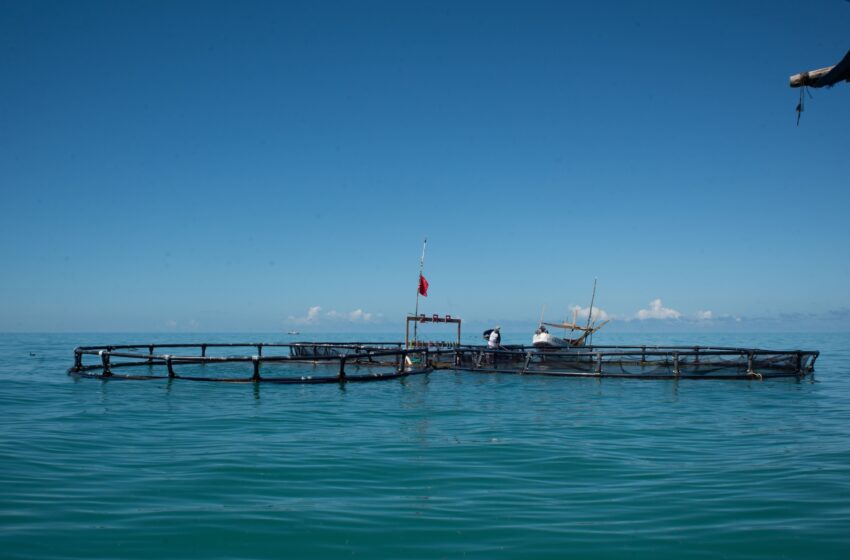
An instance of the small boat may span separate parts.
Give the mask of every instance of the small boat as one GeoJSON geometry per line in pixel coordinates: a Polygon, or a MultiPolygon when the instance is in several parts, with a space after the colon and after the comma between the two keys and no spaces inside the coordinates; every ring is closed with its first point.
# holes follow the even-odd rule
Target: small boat
{"type": "Polygon", "coordinates": [[[591,325],[591,320],[595,298],[596,286],[596,281],[594,281],[593,292],[590,305],[588,312],[587,324],[583,327],[577,324],[577,316],[578,310],[574,308],[573,319],[570,324],[566,320],[561,323],[552,323],[544,322],[542,313],[540,324],[532,338],[532,346],[539,348],[561,348],[580,347],[584,346],[589,336],[600,329],[610,321],[608,320],[598,324],[595,322],[591,325]],[[565,337],[558,337],[553,335],[547,330],[546,326],[564,329],[565,337]],[[570,334],[578,332],[580,335],[574,338],[567,337],[567,329],[569,329],[570,334]]]}
{"type": "Polygon", "coordinates": [[[607,320],[599,324],[589,325],[585,327],[580,326],[574,323],[552,323],[542,322],[532,337],[532,346],[539,348],[560,348],[579,347],[584,346],[589,335],[603,327],[608,322],[607,320]],[[580,335],[574,338],[553,336],[546,328],[546,326],[557,328],[569,329],[571,333],[578,331],[580,335]]]}
{"type": "Polygon", "coordinates": [[[298,331],[288,331],[287,335],[298,335],[301,333],[298,331]]]}

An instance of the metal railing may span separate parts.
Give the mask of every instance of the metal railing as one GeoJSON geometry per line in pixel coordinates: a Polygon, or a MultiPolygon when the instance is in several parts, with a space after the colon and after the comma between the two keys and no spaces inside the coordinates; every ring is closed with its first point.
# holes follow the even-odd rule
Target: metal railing
{"type": "Polygon", "coordinates": [[[623,377],[629,378],[660,379],[694,378],[699,379],[746,379],[770,377],[803,376],[812,372],[819,352],[807,350],[774,350],[746,348],[685,346],[593,346],[558,349],[542,349],[524,346],[517,346],[494,349],[482,347],[463,347],[456,351],[456,369],[512,373],[567,376],[623,377]]]}
{"type": "Polygon", "coordinates": [[[177,378],[198,381],[295,383],[321,383],[393,379],[431,371],[429,349],[403,349],[399,343],[178,343],[127,345],[85,346],[74,349],[74,365],[67,373],[83,377],[126,379],[150,379],[177,378]],[[175,368],[188,365],[239,364],[251,363],[251,377],[227,377],[204,375],[179,375],[175,368]],[[335,366],[333,375],[311,375],[297,369],[287,376],[263,376],[263,365],[273,364],[280,365],[305,363],[335,366]],[[208,349],[256,348],[256,355],[209,356],[208,349]],[[114,369],[141,367],[165,367],[165,374],[115,374],[114,369]],[[264,348],[283,348],[288,350],[288,355],[271,355],[262,353],[264,348]],[[163,349],[170,350],[197,349],[195,354],[157,353],[163,349]],[[354,365],[358,368],[372,368],[370,373],[350,373],[345,367],[354,365]],[[95,364],[83,363],[86,356],[98,357],[95,364]],[[374,371],[378,367],[389,371],[374,371]],[[148,352],[138,352],[142,347],[148,352]]]}
{"type": "Polygon", "coordinates": [[[649,379],[757,379],[769,377],[801,377],[812,372],[819,352],[808,350],[776,350],[745,348],[685,346],[594,346],[548,349],[517,345],[493,349],[480,345],[419,346],[407,349],[401,342],[314,342],[280,343],[247,342],[243,343],[178,343],[88,346],[74,349],[74,365],[68,373],[85,377],[136,379],[177,378],[204,381],[240,382],[319,383],[392,379],[438,369],[557,376],[614,377],[649,379]],[[174,369],[192,365],[227,364],[251,364],[251,377],[224,377],[207,375],[206,371],[193,375],[181,375],[174,369]],[[285,375],[264,375],[263,365],[319,364],[333,368],[334,374],[312,375],[296,368],[285,375]],[[246,355],[211,356],[209,350],[254,348],[257,353],[246,355]],[[152,371],[144,375],[116,374],[113,370],[147,365],[152,371]],[[86,357],[96,357],[96,363],[84,363],[86,357]],[[286,354],[274,354],[270,349],[283,349],[286,354]],[[346,366],[356,366],[357,372],[346,371],[346,366]],[[192,350],[196,352],[175,353],[171,350],[192,350]],[[156,373],[153,368],[164,368],[165,374],[156,373]]]}

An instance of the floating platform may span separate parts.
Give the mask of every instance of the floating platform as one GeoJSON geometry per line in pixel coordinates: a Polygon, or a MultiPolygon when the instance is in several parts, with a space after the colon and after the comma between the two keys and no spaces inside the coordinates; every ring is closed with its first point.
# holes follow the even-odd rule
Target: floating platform
{"type": "Polygon", "coordinates": [[[261,343],[205,343],[84,346],[74,349],[74,364],[68,371],[69,375],[88,378],[137,380],[160,379],[179,379],[211,382],[304,384],[377,381],[395,379],[442,370],[545,376],[650,379],[760,379],[786,377],[803,377],[813,372],[819,352],[808,350],[772,350],[749,348],[682,346],[586,346],[553,350],[522,346],[506,346],[500,349],[490,349],[485,346],[419,342],[412,348],[402,342],[323,342],[261,343]]]}

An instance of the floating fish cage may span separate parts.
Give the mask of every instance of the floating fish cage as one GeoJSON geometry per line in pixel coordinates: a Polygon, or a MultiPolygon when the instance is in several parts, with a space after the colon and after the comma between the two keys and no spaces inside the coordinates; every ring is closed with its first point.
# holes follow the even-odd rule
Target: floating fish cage
{"type": "Polygon", "coordinates": [[[262,382],[288,384],[304,384],[375,381],[400,378],[432,371],[427,349],[403,349],[403,343],[339,343],[308,342],[304,343],[214,343],[89,346],[75,348],[74,366],[67,372],[73,376],[107,379],[145,380],[150,379],[182,379],[187,380],[238,383],[262,382]],[[254,351],[250,354],[232,352],[246,349],[254,351]]]}
{"type": "Polygon", "coordinates": [[[352,382],[387,380],[428,373],[436,369],[490,373],[571,377],[612,377],[642,379],[757,379],[781,377],[802,377],[812,372],[819,352],[804,350],[785,351],[745,348],[687,346],[587,346],[559,349],[546,349],[524,346],[508,346],[498,349],[449,343],[420,343],[415,344],[374,342],[222,343],[120,345],[77,347],[74,352],[74,364],[67,372],[73,376],[104,379],[170,379],[238,383],[258,382],[292,384],[352,382]]]}
{"type": "Polygon", "coordinates": [[[747,348],[684,346],[583,346],[559,349],[545,349],[523,346],[514,346],[496,350],[479,347],[463,347],[456,350],[455,368],[460,370],[574,377],[611,377],[645,379],[757,379],[781,377],[802,377],[814,371],[814,364],[820,352],[799,350],[785,351],[747,348]]]}

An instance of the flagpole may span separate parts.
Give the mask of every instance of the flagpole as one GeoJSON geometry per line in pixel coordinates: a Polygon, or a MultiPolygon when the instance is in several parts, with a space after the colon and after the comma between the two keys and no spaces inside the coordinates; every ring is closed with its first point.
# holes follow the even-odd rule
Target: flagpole
{"type": "Polygon", "coordinates": [[[417,334],[418,318],[419,314],[418,311],[420,292],[420,284],[424,267],[424,263],[426,247],[427,243],[427,238],[425,238],[423,242],[423,247],[422,254],[420,260],[419,277],[418,275],[417,281],[416,298],[415,315],[417,319],[414,323],[414,335],[413,340],[415,345],[417,338],[417,334]]]}

